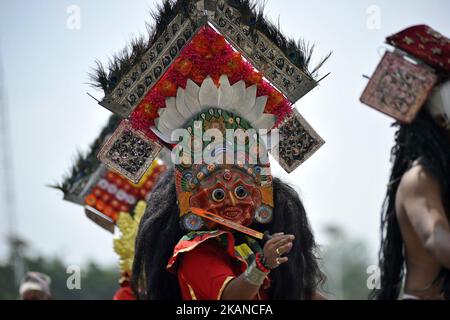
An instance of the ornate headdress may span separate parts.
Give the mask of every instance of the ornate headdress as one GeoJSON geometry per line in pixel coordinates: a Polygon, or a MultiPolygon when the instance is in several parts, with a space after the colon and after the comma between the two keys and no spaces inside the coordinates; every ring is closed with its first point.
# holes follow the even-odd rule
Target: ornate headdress
{"type": "Polygon", "coordinates": [[[128,285],[134,253],[134,244],[138,225],[146,209],[148,197],[160,176],[166,169],[167,155],[163,154],[157,159],[152,164],[138,184],[134,184],[127,179],[110,170],[98,160],[97,154],[104,143],[119,126],[120,120],[118,116],[112,115],[99,136],[91,146],[90,151],[84,155],[79,155],[75,165],[71,168],[70,175],[65,178],[61,185],[57,186],[64,194],[64,200],[83,206],[87,217],[113,234],[117,225],[117,236],[114,240],[114,249],[120,258],[120,270],[121,276],[120,281],[123,290],[130,291],[128,285]]]}
{"type": "Polygon", "coordinates": [[[126,213],[133,215],[136,207],[140,201],[146,201],[153,188],[156,184],[160,176],[166,169],[166,165],[168,161],[166,154],[160,154],[165,157],[156,159],[147,170],[140,182],[135,184],[115,172],[110,170],[98,160],[97,155],[100,149],[105,142],[118,127],[120,122],[119,118],[113,114],[99,136],[90,147],[90,151],[83,155],[79,154],[75,164],[71,169],[69,174],[60,185],[55,187],[64,193],[64,200],[83,206],[87,217],[103,228],[113,233],[115,224],[119,217],[120,213],[126,213]]]}
{"type": "Polygon", "coordinates": [[[386,42],[395,48],[394,52],[387,52],[380,63],[361,97],[362,102],[404,123],[411,123],[426,104],[427,110],[446,127],[450,129],[450,85],[448,81],[450,74],[450,40],[426,25],[417,25],[409,28],[387,38],[386,42]]]}
{"type": "MultiPolygon", "coordinates": [[[[121,124],[99,153],[99,157],[106,165],[137,184],[164,146],[179,152],[176,161],[176,183],[180,213],[186,230],[200,230],[205,222],[192,213],[191,208],[196,207],[204,208],[208,201],[220,202],[233,192],[231,198],[241,200],[250,195],[255,220],[261,223],[269,223],[273,206],[272,183],[266,145],[260,141],[276,128],[280,132],[280,142],[270,146],[271,150],[278,150],[277,159],[287,172],[292,172],[321,146],[324,142],[293,107],[294,103],[318,85],[316,69],[308,71],[311,51],[293,41],[288,40],[246,0],[165,1],[156,19],[158,22],[147,41],[143,40],[133,43],[131,51],[117,58],[107,73],[100,65],[95,78],[106,94],[100,104],[124,119],[121,124]],[[251,132],[241,143],[234,144],[236,136],[226,136],[227,130],[251,132]],[[180,137],[188,137],[188,143],[178,144],[180,137]],[[228,189],[233,183],[236,188],[228,189]],[[223,187],[213,189],[218,184],[223,187]]],[[[231,218],[237,214],[236,210],[227,212],[231,218]]]]}

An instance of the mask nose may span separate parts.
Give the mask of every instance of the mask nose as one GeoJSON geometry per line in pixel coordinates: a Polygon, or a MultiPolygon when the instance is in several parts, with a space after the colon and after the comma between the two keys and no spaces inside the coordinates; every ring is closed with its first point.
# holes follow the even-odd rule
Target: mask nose
{"type": "Polygon", "coordinates": [[[236,199],[235,199],[232,191],[228,191],[228,196],[229,204],[230,202],[232,206],[236,206],[236,199]]]}

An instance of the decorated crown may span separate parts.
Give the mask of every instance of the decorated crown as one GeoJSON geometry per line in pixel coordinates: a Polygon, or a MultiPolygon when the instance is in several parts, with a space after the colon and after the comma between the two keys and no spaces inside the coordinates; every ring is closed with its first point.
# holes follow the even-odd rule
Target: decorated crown
{"type": "MultiPolygon", "coordinates": [[[[450,40],[428,26],[418,25],[406,29],[387,38],[387,43],[394,47],[394,52],[387,51],[369,82],[361,97],[363,103],[377,110],[386,114],[403,123],[411,123],[422,109],[433,93],[433,88],[442,81],[448,80],[450,73],[450,40]]],[[[443,93],[448,97],[448,88],[443,93]]],[[[437,93],[438,100],[442,93],[437,93]]]]}
{"type": "Polygon", "coordinates": [[[159,116],[155,121],[156,128],[152,131],[157,134],[159,138],[165,141],[171,141],[170,136],[175,129],[185,127],[189,121],[199,114],[204,113],[208,113],[210,109],[216,109],[229,112],[235,114],[249,122],[252,127],[256,129],[264,129],[271,130],[274,126],[277,118],[274,114],[268,113],[264,113],[269,96],[263,96],[257,97],[257,86],[256,84],[246,88],[245,81],[241,80],[231,86],[227,75],[222,75],[219,80],[219,87],[217,87],[212,78],[208,76],[203,82],[200,87],[191,80],[187,79],[186,89],[178,88],[177,94],[176,98],[168,98],[166,101],[166,108],[160,109],[159,116]]]}
{"type": "Polygon", "coordinates": [[[405,52],[433,68],[444,76],[450,76],[450,39],[441,34],[428,26],[424,25],[418,25],[406,29],[387,38],[386,41],[394,47],[405,52]]]}
{"type": "Polygon", "coordinates": [[[293,107],[294,103],[318,85],[316,69],[308,71],[311,51],[306,49],[304,45],[288,39],[275,27],[265,19],[261,11],[248,1],[240,0],[197,1],[180,0],[164,2],[156,18],[158,22],[150,32],[149,39],[134,41],[131,49],[115,59],[107,71],[100,65],[94,78],[105,94],[100,104],[125,119],[99,153],[99,158],[111,168],[138,183],[162,147],[173,148],[176,142],[172,138],[172,133],[179,128],[189,128],[195,119],[222,129],[235,124],[257,129],[279,129],[283,134],[279,146],[279,161],[287,172],[293,171],[323,144],[322,140],[293,107]],[[217,121],[209,121],[217,115],[224,119],[217,121]]]}
{"type": "Polygon", "coordinates": [[[113,114],[100,134],[86,154],[79,154],[76,162],[71,169],[69,174],[60,185],[55,187],[64,192],[64,200],[83,206],[87,217],[101,227],[116,235],[113,242],[114,250],[119,257],[120,281],[121,286],[126,286],[130,279],[134,253],[134,245],[139,223],[146,209],[149,196],[161,176],[165,172],[168,161],[168,155],[163,153],[153,162],[139,183],[135,184],[124,177],[109,169],[97,159],[97,154],[103,144],[119,126],[120,118],[113,114]]]}

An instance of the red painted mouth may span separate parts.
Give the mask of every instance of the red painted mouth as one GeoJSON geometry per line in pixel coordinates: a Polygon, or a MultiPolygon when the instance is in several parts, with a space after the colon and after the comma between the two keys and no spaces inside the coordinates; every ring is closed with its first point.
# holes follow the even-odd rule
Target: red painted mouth
{"type": "Polygon", "coordinates": [[[234,218],[242,214],[242,209],[235,207],[228,207],[222,210],[222,215],[228,218],[234,218]]]}

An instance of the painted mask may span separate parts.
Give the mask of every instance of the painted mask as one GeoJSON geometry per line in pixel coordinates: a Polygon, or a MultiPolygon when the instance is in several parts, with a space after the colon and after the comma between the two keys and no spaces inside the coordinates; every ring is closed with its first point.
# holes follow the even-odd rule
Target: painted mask
{"type": "MultiPolygon", "coordinates": [[[[187,231],[210,230],[219,227],[191,213],[191,208],[200,208],[230,221],[246,226],[256,223],[267,224],[272,220],[273,201],[272,177],[270,173],[270,164],[261,160],[261,155],[255,155],[255,151],[259,150],[267,158],[267,151],[262,145],[258,148],[249,140],[245,144],[233,143],[224,136],[224,141],[218,142],[203,141],[195,132],[199,129],[222,128],[218,131],[223,133],[229,129],[251,129],[252,127],[248,122],[236,114],[220,109],[210,109],[193,119],[187,127],[187,132],[191,133],[191,145],[200,144],[203,152],[210,150],[212,162],[207,163],[203,162],[196,164],[182,163],[176,166],[176,184],[182,225],[187,231]],[[229,154],[234,156],[235,162],[230,163],[229,154]]],[[[196,152],[188,148],[188,153],[191,157],[191,163],[195,161],[196,152]]]]}
{"type": "MultiPolygon", "coordinates": [[[[254,178],[235,168],[230,169],[222,169],[215,172],[201,182],[199,187],[192,195],[190,201],[191,207],[203,208],[205,210],[242,225],[247,226],[251,225],[253,221],[256,209],[260,207],[262,199],[261,192],[254,178]]],[[[211,228],[212,224],[207,227],[211,228]]]]}
{"type": "MultiPolygon", "coordinates": [[[[271,221],[274,204],[272,182],[267,149],[254,155],[261,144],[254,143],[279,128],[285,138],[279,142],[279,152],[275,158],[287,172],[292,172],[322,145],[323,141],[299,114],[293,108],[293,104],[317,85],[317,81],[295,57],[306,56],[299,48],[286,54],[259,31],[248,33],[248,39],[242,42],[245,32],[236,34],[221,23],[211,25],[203,10],[199,11],[193,7],[188,20],[185,13],[177,15],[168,29],[176,34],[164,34],[145,55],[115,87],[114,91],[102,101],[102,105],[125,118],[127,130],[117,131],[100,152],[99,158],[110,167],[133,181],[140,181],[144,169],[164,144],[176,154],[180,144],[179,133],[190,142],[181,146],[189,155],[176,159],[172,158],[175,168],[176,189],[181,223],[188,232],[216,228],[191,212],[191,208],[202,209],[239,224],[248,226],[254,223],[266,224],[271,221]],[[237,146],[226,137],[222,142],[207,135],[210,130],[225,136],[229,130],[246,132],[252,139],[237,146]],[[255,38],[262,40],[254,57],[248,55],[255,38]],[[238,159],[232,163],[219,161],[225,151],[227,161],[230,154],[238,159]],[[202,156],[204,150],[211,153],[210,159],[197,161],[197,156],[202,156]]],[[[240,14],[224,2],[214,10],[218,17],[226,13],[240,14]]],[[[239,24],[236,29],[243,29],[242,19],[235,16],[239,24]]],[[[271,140],[271,147],[278,146],[271,140]]]]}

